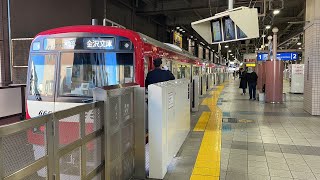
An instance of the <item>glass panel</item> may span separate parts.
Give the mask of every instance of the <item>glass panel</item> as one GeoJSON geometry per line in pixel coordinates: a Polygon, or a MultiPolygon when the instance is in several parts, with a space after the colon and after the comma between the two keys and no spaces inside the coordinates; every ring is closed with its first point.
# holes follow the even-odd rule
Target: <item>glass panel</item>
{"type": "Polygon", "coordinates": [[[200,74],[200,67],[198,67],[194,66],[193,69],[193,76],[199,76],[200,74]]]}
{"type": "Polygon", "coordinates": [[[62,53],[61,57],[60,86],[60,95],[65,96],[81,96],[92,97],[92,92],[93,88],[106,86],[133,82],[133,77],[134,72],[133,63],[133,53],[119,53],[109,52],[107,53],[62,53]]]}
{"type": "Polygon", "coordinates": [[[31,55],[31,59],[30,57],[31,62],[30,67],[31,65],[30,72],[30,95],[43,96],[52,96],[54,92],[54,81],[55,69],[56,55],[49,54],[43,55],[38,54],[40,55],[31,55]]]}
{"type": "Polygon", "coordinates": [[[178,72],[178,79],[180,79],[185,78],[190,79],[190,67],[186,65],[178,65],[178,70],[177,68],[178,72]]]}

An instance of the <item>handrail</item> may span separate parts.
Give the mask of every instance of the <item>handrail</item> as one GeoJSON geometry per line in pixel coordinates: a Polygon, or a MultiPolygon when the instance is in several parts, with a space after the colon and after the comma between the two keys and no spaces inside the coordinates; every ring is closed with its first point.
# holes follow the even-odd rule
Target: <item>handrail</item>
{"type": "Polygon", "coordinates": [[[27,130],[31,128],[43,125],[53,118],[53,115],[51,114],[47,114],[47,115],[36,117],[31,120],[27,120],[11,124],[7,125],[0,126],[0,138],[8,136],[12,134],[17,133],[22,131],[27,130]]]}

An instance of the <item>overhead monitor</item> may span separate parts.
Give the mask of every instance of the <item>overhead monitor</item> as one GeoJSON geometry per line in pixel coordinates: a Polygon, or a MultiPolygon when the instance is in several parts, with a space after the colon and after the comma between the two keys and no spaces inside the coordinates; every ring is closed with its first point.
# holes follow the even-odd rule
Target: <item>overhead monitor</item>
{"type": "Polygon", "coordinates": [[[237,29],[237,38],[240,39],[246,39],[248,36],[237,26],[236,25],[237,29]]]}
{"type": "Polygon", "coordinates": [[[222,19],[223,25],[224,39],[225,41],[232,40],[236,39],[235,34],[235,27],[234,23],[230,17],[226,17],[222,19]]]}
{"type": "Polygon", "coordinates": [[[215,20],[217,21],[212,21],[212,30],[211,28],[212,34],[212,39],[213,37],[212,41],[214,42],[218,42],[222,41],[222,35],[221,28],[221,24],[220,20],[215,20]]]}
{"type": "Polygon", "coordinates": [[[215,16],[211,17],[191,23],[192,28],[205,40],[210,44],[226,43],[227,42],[243,40],[247,39],[258,38],[259,36],[258,12],[256,8],[240,7],[235,9],[229,10],[215,15],[215,16]]]}

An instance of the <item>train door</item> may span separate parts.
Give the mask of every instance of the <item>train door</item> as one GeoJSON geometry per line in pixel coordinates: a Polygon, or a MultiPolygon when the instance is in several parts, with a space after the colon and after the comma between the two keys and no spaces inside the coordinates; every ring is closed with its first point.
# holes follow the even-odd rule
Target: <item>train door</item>
{"type": "Polygon", "coordinates": [[[154,70],[152,58],[151,56],[145,56],[144,59],[144,80],[147,76],[148,72],[152,70],[153,68],[154,70]]]}

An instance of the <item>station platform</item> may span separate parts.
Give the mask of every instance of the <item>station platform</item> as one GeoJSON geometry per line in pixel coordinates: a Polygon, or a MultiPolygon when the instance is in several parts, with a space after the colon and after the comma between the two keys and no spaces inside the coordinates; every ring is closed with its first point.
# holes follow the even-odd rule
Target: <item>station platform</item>
{"type": "MultiPolygon", "coordinates": [[[[287,99],[285,103],[281,104],[267,104],[256,101],[250,101],[248,95],[241,97],[239,86],[239,80],[235,79],[216,87],[203,98],[199,112],[192,114],[192,131],[181,148],[179,153],[172,162],[166,175],[165,179],[170,180],[201,179],[216,180],[214,179],[227,180],[250,180],[309,179],[320,179],[320,118],[310,115],[303,110],[303,95],[287,93],[287,99]]],[[[285,93],[288,86],[288,82],[284,82],[284,87],[285,93]]]]}

